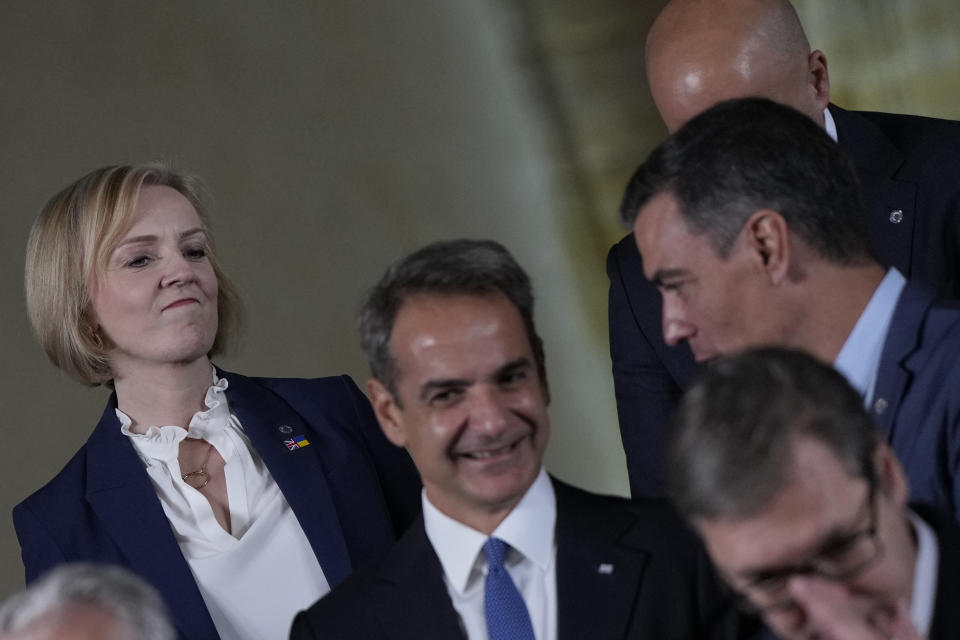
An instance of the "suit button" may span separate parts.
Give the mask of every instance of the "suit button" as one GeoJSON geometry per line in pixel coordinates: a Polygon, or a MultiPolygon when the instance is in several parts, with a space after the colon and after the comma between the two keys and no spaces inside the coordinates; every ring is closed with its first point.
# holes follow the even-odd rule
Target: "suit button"
{"type": "Polygon", "coordinates": [[[903,212],[901,209],[897,209],[890,212],[889,217],[890,222],[897,224],[901,223],[903,219],[903,212]]]}
{"type": "Polygon", "coordinates": [[[889,403],[883,398],[878,398],[874,404],[874,410],[876,414],[881,415],[884,413],[889,403]]]}

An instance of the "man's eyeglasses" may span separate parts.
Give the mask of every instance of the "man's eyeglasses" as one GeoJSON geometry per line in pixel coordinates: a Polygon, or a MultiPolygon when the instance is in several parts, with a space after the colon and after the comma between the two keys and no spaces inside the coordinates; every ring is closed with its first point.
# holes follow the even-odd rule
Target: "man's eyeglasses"
{"type": "Polygon", "coordinates": [[[744,586],[739,588],[739,599],[742,606],[753,612],[763,614],[775,610],[793,607],[794,603],[788,593],[788,584],[791,577],[798,575],[814,575],[840,582],[851,580],[883,556],[883,547],[877,535],[875,484],[870,482],[866,503],[858,513],[857,522],[864,510],[868,511],[869,519],[867,527],[829,540],[812,559],[796,566],[780,568],[755,574],[744,586]]]}

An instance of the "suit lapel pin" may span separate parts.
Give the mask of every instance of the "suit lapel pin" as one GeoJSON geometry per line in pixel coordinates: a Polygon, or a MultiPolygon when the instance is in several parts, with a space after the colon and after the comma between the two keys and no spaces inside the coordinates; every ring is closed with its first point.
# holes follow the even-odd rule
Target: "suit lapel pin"
{"type": "Polygon", "coordinates": [[[602,575],[612,575],[614,572],[614,565],[611,563],[600,563],[597,568],[597,572],[602,575]]]}
{"type": "Polygon", "coordinates": [[[287,425],[280,425],[278,428],[279,432],[283,434],[288,434],[292,433],[293,429],[291,426],[287,425]]]}
{"type": "Polygon", "coordinates": [[[290,451],[294,451],[298,449],[303,448],[309,445],[310,443],[304,436],[299,435],[290,439],[284,440],[284,444],[290,451]]]}

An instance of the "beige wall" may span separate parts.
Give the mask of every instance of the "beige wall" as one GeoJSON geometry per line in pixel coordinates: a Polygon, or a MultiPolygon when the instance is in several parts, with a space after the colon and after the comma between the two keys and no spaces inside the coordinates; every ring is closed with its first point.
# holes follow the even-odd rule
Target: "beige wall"
{"type": "Polygon", "coordinates": [[[827,55],[834,101],[846,108],[911,113],[953,119],[960,118],[960,4],[954,0],[844,0],[840,2],[828,2],[824,0],[795,0],[795,4],[807,31],[812,47],[821,49],[827,55]]]}
{"type": "MultiPolygon", "coordinates": [[[[347,372],[361,381],[366,375],[352,327],[360,295],[393,259],[431,240],[461,236],[492,237],[505,243],[531,273],[538,295],[538,323],[545,340],[552,388],[554,433],[547,464],[557,475],[596,490],[623,493],[627,489],[606,353],[603,250],[619,233],[611,224],[615,186],[660,137],[638,66],[643,32],[653,12],[647,2],[632,23],[595,9],[599,0],[427,0],[416,3],[335,0],[307,3],[149,2],[12,1],[0,3],[0,190],[2,206],[0,241],[0,354],[6,364],[0,406],[0,598],[23,583],[18,548],[8,514],[12,506],[56,473],[89,434],[105,403],[104,390],[82,388],[52,369],[32,339],[22,303],[23,247],[29,225],[46,198],[69,180],[99,165],[161,158],[203,175],[215,197],[214,224],[223,258],[248,304],[249,328],[240,350],[219,364],[253,375],[307,376],[347,372]],[[626,46],[612,54],[601,31],[577,28],[594,22],[626,46]],[[538,63],[530,63],[531,42],[550,37],[538,63]],[[570,180],[580,180],[582,197],[570,197],[570,180]]],[[[880,94],[869,106],[958,117],[957,40],[942,25],[958,23],[951,0],[922,2],[926,22],[911,33],[937,30],[937,38],[911,37],[898,45],[899,56],[933,61],[954,80],[936,96],[911,88],[901,104],[880,94]]],[[[842,20],[894,24],[918,5],[875,0],[852,3],[842,20]]],[[[872,35],[858,32],[856,42],[842,40],[844,26],[824,19],[811,39],[826,50],[837,74],[840,66],[829,47],[856,52],[872,35]]],[[[833,3],[804,2],[804,20],[833,3]]],[[[918,86],[923,74],[904,73],[896,86],[918,86]]],[[[866,107],[856,97],[844,106],[866,107]]]]}

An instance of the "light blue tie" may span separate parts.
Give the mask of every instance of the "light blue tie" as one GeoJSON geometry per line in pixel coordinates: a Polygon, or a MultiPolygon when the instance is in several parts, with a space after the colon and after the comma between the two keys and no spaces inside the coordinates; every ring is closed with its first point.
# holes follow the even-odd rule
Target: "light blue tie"
{"type": "Polygon", "coordinates": [[[504,541],[497,538],[489,538],[483,547],[488,563],[488,570],[485,583],[484,606],[487,630],[489,640],[535,640],[532,626],[527,608],[519,591],[504,566],[505,555],[509,547],[504,541]]]}

